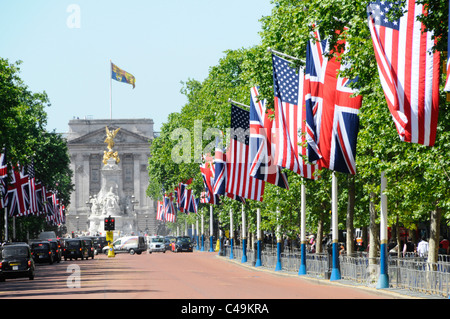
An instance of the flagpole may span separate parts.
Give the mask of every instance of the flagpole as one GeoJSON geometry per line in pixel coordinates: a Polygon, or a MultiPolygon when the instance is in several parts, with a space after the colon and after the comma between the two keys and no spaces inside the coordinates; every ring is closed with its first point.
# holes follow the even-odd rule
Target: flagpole
{"type": "Polygon", "coordinates": [[[206,250],[204,248],[204,211],[202,208],[201,219],[201,251],[202,251],[206,250]]]}
{"type": "Polygon", "coordinates": [[[332,178],[332,270],[330,279],[331,281],[340,280],[341,278],[340,270],[338,264],[339,257],[338,246],[338,228],[337,195],[338,190],[337,187],[337,178],[336,173],[337,172],[333,171],[332,178]]]}
{"type": "Polygon", "coordinates": [[[210,252],[214,252],[213,243],[213,207],[214,206],[210,205],[210,252]]]}
{"type": "Polygon", "coordinates": [[[380,272],[379,279],[377,285],[377,289],[389,288],[389,279],[387,269],[387,243],[388,239],[387,230],[387,197],[384,193],[386,189],[387,182],[384,170],[381,174],[381,199],[380,230],[380,272]]]}
{"type": "Polygon", "coordinates": [[[247,262],[247,257],[246,246],[247,242],[246,235],[246,219],[244,205],[242,204],[242,245],[243,254],[242,256],[241,263],[243,263],[247,262]]]}
{"type": "Polygon", "coordinates": [[[7,217],[8,213],[7,207],[6,206],[4,210],[5,214],[4,218],[5,224],[5,242],[8,242],[8,215],[7,217]]]}
{"type": "Polygon", "coordinates": [[[306,269],[306,197],[305,182],[303,179],[301,186],[301,264],[299,270],[299,275],[305,275],[307,274],[306,269]]]}
{"type": "Polygon", "coordinates": [[[262,242],[260,227],[261,217],[260,208],[257,208],[257,255],[256,259],[255,266],[256,267],[262,266],[261,261],[261,240],[262,242]]]}
{"type": "Polygon", "coordinates": [[[236,106],[241,106],[246,108],[250,108],[250,106],[244,104],[233,100],[230,98],[229,97],[228,102],[231,104],[236,104],[236,106]]]}
{"type": "Polygon", "coordinates": [[[233,222],[233,210],[234,209],[230,208],[230,257],[228,258],[233,259],[234,259],[233,250],[233,244],[234,235],[233,231],[234,227],[233,222]]]}
{"type": "Polygon", "coordinates": [[[110,83],[110,120],[112,120],[112,62],[110,59],[110,69],[109,73],[110,83]]]}

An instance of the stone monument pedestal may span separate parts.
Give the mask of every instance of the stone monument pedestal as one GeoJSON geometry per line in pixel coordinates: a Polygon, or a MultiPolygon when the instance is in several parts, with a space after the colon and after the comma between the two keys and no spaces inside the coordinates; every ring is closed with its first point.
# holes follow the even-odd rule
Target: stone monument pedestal
{"type": "Polygon", "coordinates": [[[106,234],[104,227],[104,219],[110,216],[115,218],[115,233],[122,235],[129,235],[135,232],[135,217],[128,215],[125,209],[126,205],[126,199],[122,190],[122,171],[114,158],[110,158],[101,170],[101,182],[102,187],[100,191],[97,195],[90,199],[91,207],[91,212],[88,218],[89,222],[89,231],[92,235],[99,234],[103,235],[106,234]]]}

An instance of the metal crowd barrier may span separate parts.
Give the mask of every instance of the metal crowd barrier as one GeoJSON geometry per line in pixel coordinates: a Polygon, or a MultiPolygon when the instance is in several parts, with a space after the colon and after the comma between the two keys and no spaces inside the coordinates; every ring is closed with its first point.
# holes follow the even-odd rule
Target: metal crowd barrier
{"type": "MultiPolygon", "coordinates": [[[[426,257],[418,257],[414,254],[409,254],[404,257],[388,256],[388,272],[390,288],[401,289],[449,298],[450,294],[450,256],[440,254],[438,263],[432,265],[426,261],[426,257]]],[[[369,287],[375,287],[379,276],[379,257],[375,258],[369,264],[369,259],[366,253],[360,253],[352,256],[348,256],[344,254],[339,256],[339,266],[342,279],[348,280],[369,287]]],[[[306,268],[307,276],[318,278],[329,279],[331,268],[331,261],[327,253],[307,253],[306,258],[306,268]]],[[[285,251],[281,253],[281,271],[292,273],[298,273],[300,266],[300,252],[297,250],[285,251]]],[[[277,264],[278,259],[276,250],[272,249],[264,249],[261,253],[261,267],[274,270],[277,264]]],[[[247,264],[255,266],[256,252],[249,248],[246,253],[247,257],[247,264]]],[[[237,245],[233,247],[233,258],[237,261],[242,261],[242,247],[237,245]]],[[[230,258],[231,246],[224,246],[224,258],[230,258]]]]}

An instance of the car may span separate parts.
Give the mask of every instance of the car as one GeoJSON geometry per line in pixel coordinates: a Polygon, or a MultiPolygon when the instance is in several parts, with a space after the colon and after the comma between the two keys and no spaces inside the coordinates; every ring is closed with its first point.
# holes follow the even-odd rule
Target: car
{"type": "Polygon", "coordinates": [[[188,236],[178,236],[175,243],[174,247],[174,251],[177,252],[181,252],[185,251],[188,252],[192,252],[193,250],[193,245],[190,237],[188,236]]]}
{"type": "Polygon", "coordinates": [[[95,251],[94,246],[94,242],[92,238],[90,237],[80,237],[80,239],[82,239],[84,241],[88,251],[88,257],[92,257],[90,258],[94,259],[95,251]]]}
{"type": "Polygon", "coordinates": [[[105,236],[92,236],[94,247],[94,253],[97,254],[102,252],[103,247],[107,246],[108,244],[105,236]]]}
{"type": "Polygon", "coordinates": [[[4,245],[0,250],[0,282],[4,282],[8,278],[18,278],[27,277],[31,280],[33,280],[35,276],[35,263],[31,253],[31,249],[29,245],[25,243],[18,243],[16,244],[12,244],[4,245]]]}
{"type": "Polygon", "coordinates": [[[69,260],[75,259],[76,261],[79,257],[82,261],[85,257],[87,259],[89,255],[87,245],[86,247],[85,241],[79,238],[74,238],[72,239],[66,239],[65,242],[65,247],[63,252],[64,260],[71,259],[69,260]]]}
{"type": "Polygon", "coordinates": [[[172,250],[172,243],[176,241],[176,237],[172,236],[165,236],[164,241],[165,245],[165,249],[168,250],[172,250]]]}
{"type": "MultiPolygon", "coordinates": [[[[127,237],[122,237],[114,241],[112,244],[115,253],[128,253],[134,255],[135,253],[139,255],[143,252],[147,250],[147,245],[144,236],[125,236],[127,237]]],[[[105,246],[103,249],[103,253],[108,254],[109,246],[105,246]]]]}
{"type": "Polygon", "coordinates": [[[62,259],[62,253],[59,241],[57,240],[48,240],[49,243],[52,251],[53,251],[54,258],[57,263],[59,263],[62,259]]]}
{"type": "Polygon", "coordinates": [[[52,265],[56,258],[54,254],[54,251],[52,250],[50,242],[46,241],[38,241],[36,242],[32,242],[30,247],[31,249],[32,256],[34,260],[36,263],[47,262],[52,265]]]}
{"type": "Polygon", "coordinates": [[[148,251],[149,253],[156,252],[161,252],[165,253],[166,249],[164,241],[164,237],[160,236],[151,236],[149,239],[149,244],[148,251]]]}

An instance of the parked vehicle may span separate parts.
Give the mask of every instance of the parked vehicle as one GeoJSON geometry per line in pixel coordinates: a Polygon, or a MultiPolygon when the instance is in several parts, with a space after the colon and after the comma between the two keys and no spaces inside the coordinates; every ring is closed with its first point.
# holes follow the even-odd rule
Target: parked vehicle
{"type": "Polygon", "coordinates": [[[32,256],[33,258],[36,263],[47,262],[52,265],[56,258],[50,244],[50,242],[46,241],[42,241],[40,242],[35,242],[31,243],[31,247],[30,245],[32,256]]]}
{"type": "Polygon", "coordinates": [[[164,241],[164,237],[160,236],[150,236],[149,241],[148,253],[157,252],[161,252],[165,253],[166,250],[164,241]]]}
{"type": "Polygon", "coordinates": [[[80,237],[80,239],[82,239],[84,241],[88,251],[88,257],[92,257],[90,258],[94,259],[95,251],[94,246],[94,242],[92,238],[90,237],[80,237]]]}
{"type": "Polygon", "coordinates": [[[165,245],[165,249],[168,250],[172,250],[172,242],[173,244],[176,240],[176,237],[172,236],[165,236],[164,241],[165,245]]]}
{"type": "Polygon", "coordinates": [[[33,280],[35,276],[35,264],[31,252],[30,246],[25,243],[20,243],[16,244],[12,244],[4,245],[0,250],[0,282],[4,282],[8,278],[18,278],[27,277],[31,280],[33,280]]]}
{"type": "Polygon", "coordinates": [[[85,243],[83,239],[77,238],[73,238],[75,239],[66,239],[65,242],[65,246],[63,254],[64,256],[64,260],[71,259],[69,260],[75,259],[76,261],[79,257],[82,261],[85,257],[87,259],[89,255],[88,250],[85,243]]]}
{"type": "MultiPolygon", "coordinates": [[[[135,254],[140,254],[147,250],[147,246],[144,236],[126,236],[128,237],[123,237],[116,240],[112,243],[113,247],[115,253],[130,253],[131,255],[135,254]]],[[[109,246],[105,246],[103,249],[103,253],[108,254],[109,246]]]]}
{"type": "Polygon", "coordinates": [[[191,242],[191,238],[187,236],[178,236],[174,246],[174,251],[177,252],[181,252],[185,251],[188,252],[192,252],[193,250],[193,243],[191,242]]]}

